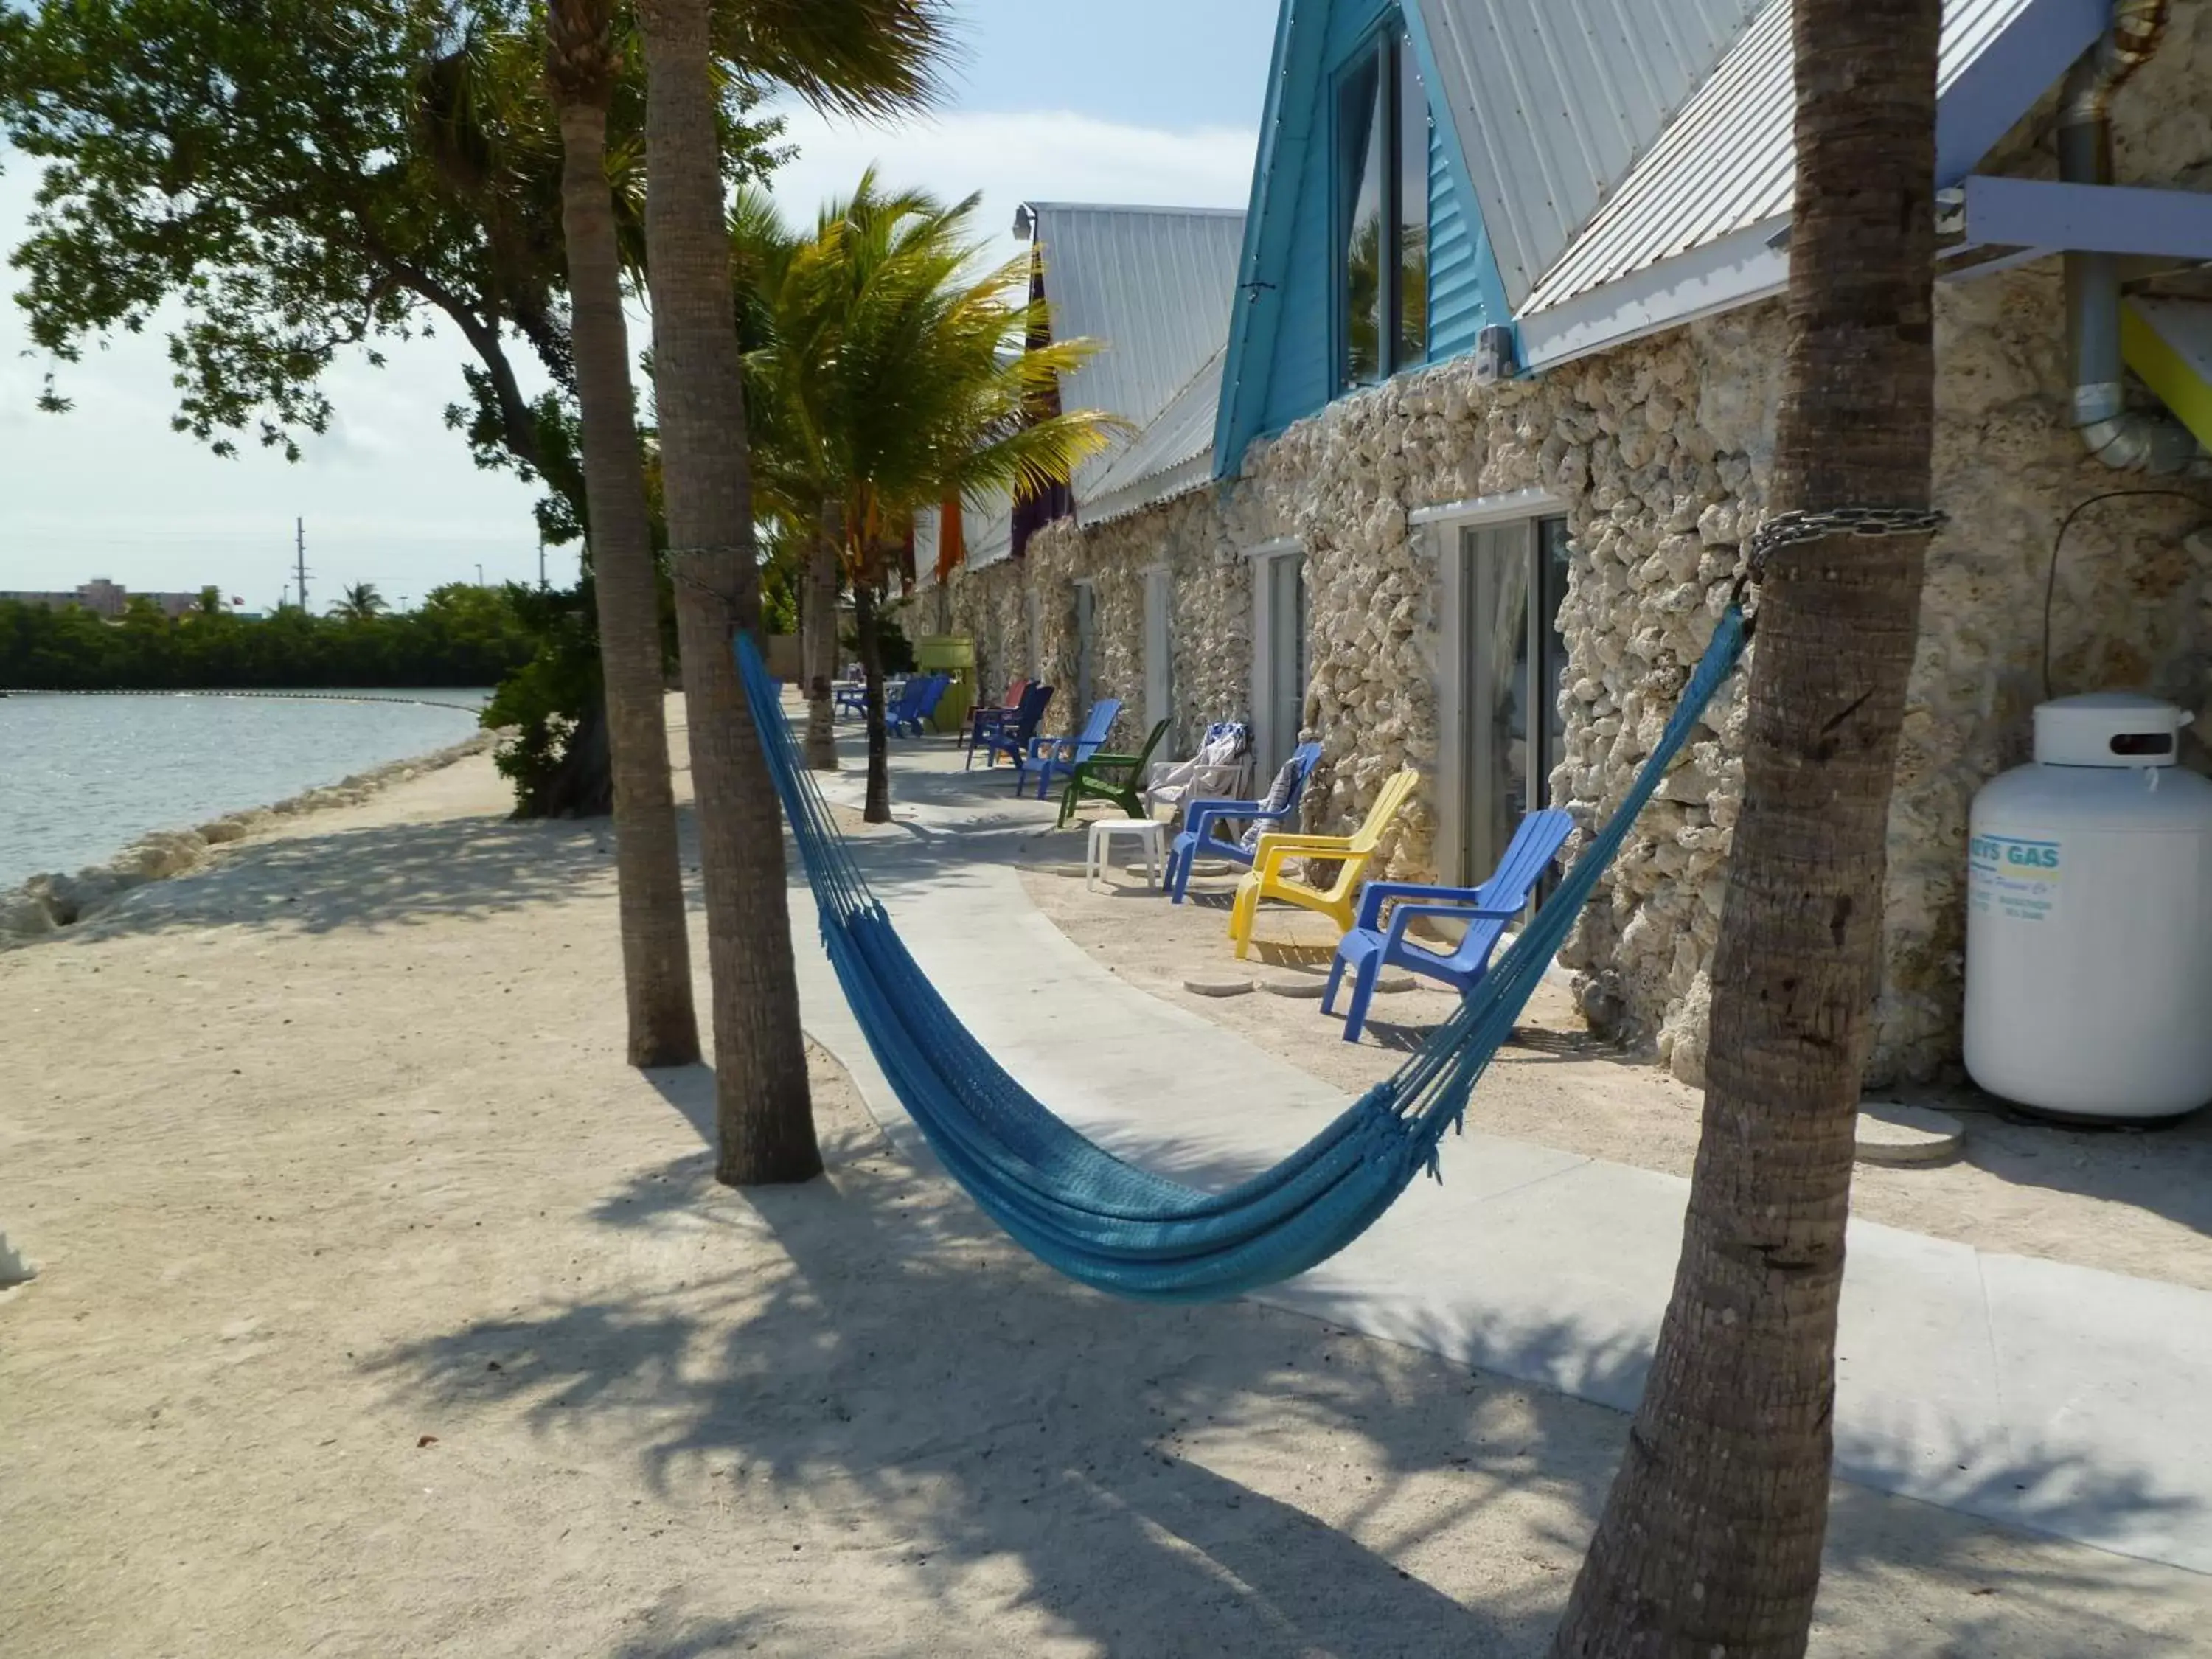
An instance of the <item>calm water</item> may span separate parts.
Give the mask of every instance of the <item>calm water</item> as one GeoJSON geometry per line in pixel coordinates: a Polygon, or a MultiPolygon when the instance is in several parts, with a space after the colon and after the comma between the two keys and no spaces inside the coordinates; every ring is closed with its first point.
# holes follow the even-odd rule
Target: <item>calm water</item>
{"type": "Polygon", "coordinates": [[[191,694],[76,696],[15,693],[0,700],[0,890],[44,871],[70,871],[103,860],[149,830],[187,827],[230,811],[265,805],[387,762],[442,748],[471,736],[485,691],[442,690],[362,692],[361,697],[422,697],[466,708],[393,702],[349,702],[191,694]]]}

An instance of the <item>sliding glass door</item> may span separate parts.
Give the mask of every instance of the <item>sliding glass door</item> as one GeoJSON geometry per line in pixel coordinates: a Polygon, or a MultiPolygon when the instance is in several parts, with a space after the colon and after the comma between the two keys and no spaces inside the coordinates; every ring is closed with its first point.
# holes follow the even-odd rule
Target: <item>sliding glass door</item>
{"type": "Polygon", "coordinates": [[[1255,556],[1253,562],[1254,609],[1253,704],[1255,748],[1261,777],[1271,777],[1297,744],[1303,722],[1307,677],[1306,599],[1301,554],[1293,550],[1255,556]]]}
{"type": "Polygon", "coordinates": [[[1565,588],[1568,545],[1563,518],[1464,528],[1446,582],[1444,714],[1450,793],[1443,858],[1464,881],[1480,881],[1493,869],[1525,814],[1548,803],[1549,776],[1561,753],[1564,726],[1558,706],[1567,656],[1557,623],[1565,588]]]}

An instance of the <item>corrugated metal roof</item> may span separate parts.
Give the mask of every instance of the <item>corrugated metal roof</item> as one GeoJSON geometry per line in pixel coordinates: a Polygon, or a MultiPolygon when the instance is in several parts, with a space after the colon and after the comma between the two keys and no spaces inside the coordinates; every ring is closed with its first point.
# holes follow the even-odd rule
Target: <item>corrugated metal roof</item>
{"type": "MultiPolygon", "coordinates": [[[[1518,309],[1524,316],[1553,307],[1620,278],[1789,213],[1794,195],[1794,88],[1791,0],[1770,0],[1728,56],[1518,309]]],[[[2037,0],[1949,0],[1945,7],[1938,80],[1939,94],[1951,88],[2037,0]]],[[[2023,88],[2022,106],[2043,88],[2023,88]]]]}
{"type": "MultiPolygon", "coordinates": [[[[979,507],[972,504],[963,514],[963,563],[970,569],[992,564],[1011,556],[1012,498],[999,493],[979,507]]],[[[931,586],[939,551],[940,513],[933,507],[915,514],[915,565],[919,586],[931,586]]]]}
{"type": "MultiPolygon", "coordinates": [[[[1226,342],[1243,233],[1243,210],[1034,203],[1024,204],[1045,261],[1044,287],[1056,339],[1086,336],[1102,342],[1102,349],[1060,386],[1064,409],[1099,408],[1146,428],[1226,342]]],[[[1080,503],[1114,465],[1118,455],[1113,450],[1079,468],[1073,483],[1080,503]]]]}
{"type": "Polygon", "coordinates": [[[1212,441],[1226,350],[1225,343],[1170,401],[1154,421],[1109,463],[1087,495],[1078,499],[1078,517],[1085,525],[1103,522],[1174,497],[1203,484],[1211,477],[1212,441]]]}
{"type": "Polygon", "coordinates": [[[1434,89],[1452,113],[1510,302],[1516,308],[1723,59],[1761,0],[1419,0],[1419,12],[1441,85],[1434,89]]]}

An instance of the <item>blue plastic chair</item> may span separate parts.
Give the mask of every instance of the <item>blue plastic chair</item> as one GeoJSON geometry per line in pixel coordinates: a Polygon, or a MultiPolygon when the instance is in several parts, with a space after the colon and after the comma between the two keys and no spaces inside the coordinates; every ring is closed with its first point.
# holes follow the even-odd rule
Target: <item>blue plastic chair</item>
{"type": "MultiPolygon", "coordinates": [[[[1096,753],[1105,743],[1123,705],[1119,699],[1102,698],[1093,703],[1079,732],[1072,738],[1031,738],[1025,760],[1041,764],[1036,799],[1046,799],[1055,771],[1064,771],[1096,753]]],[[[1017,760],[1016,794],[1019,794],[1024,779],[1024,761],[1017,760]]]]}
{"type": "Polygon", "coordinates": [[[902,712],[891,720],[890,729],[894,735],[920,737],[922,733],[924,726],[933,716],[951,682],[950,674],[932,674],[921,677],[918,684],[910,686],[908,696],[902,700],[902,712]]]}
{"type": "Polygon", "coordinates": [[[1018,678],[1010,684],[1003,702],[997,705],[979,704],[970,709],[968,727],[963,738],[963,748],[971,753],[976,744],[1017,717],[1022,700],[1031,685],[1029,680],[1018,678]]]}
{"type": "Polygon", "coordinates": [[[1354,926],[1340,942],[1322,1000],[1322,1012],[1334,1012],[1333,1004],[1347,969],[1353,975],[1351,1000],[1345,1018],[1344,1041],[1358,1042],[1381,969],[1387,963],[1444,981],[1466,995],[1486,974],[1489,959],[1504,928],[1524,912],[1536,887],[1574,827],[1570,813],[1548,808],[1525,816],[1492,878],[1474,888],[1372,881],[1364,889],[1354,926]],[[1448,951],[1431,949],[1405,937],[1410,921],[1422,916],[1465,920],[1468,928],[1458,945],[1448,951]],[[1395,901],[1387,927],[1379,921],[1384,902],[1395,901]]]}
{"type": "Polygon", "coordinates": [[[920,677],[909,677],[894,688],[886,684],[884,693],[885,730],[894,733],[920,691],[920,677]]]}
{"type": "Polygon", "coordinates": [[[1024,690],[1011,721],[1001,721],[979,732],[975,744],[970,746],[963,763],[963,771],[971,766],[978,746],[982,750],[988,767],[994,765],[1001,752],[1017,765],[1018,793],[1020,769],[1054,690],[1049,684],[1032,684],[1024,690]]]}
{"type": "Polygon", "coordinates": [[[1168,854],[1164,883],[1172,902],[1182,903],[1192,867],[1201,848],[1208,857],[1217,856],[1250,866],[1253,854],[1232,839],[1224,839],[1212,833],[1218,824],[1232,820],[1278,823],[1290,818],[1297,811],[1304,789],[1322,752],[1319,742],[1308,742],[1296,749],[1290,758],[1298,766],[1291,793],[1280,809],[1267,811],[1264,800],[1200,799],[1188,803],[1184,829],[1175,837],[1168,854]]]}

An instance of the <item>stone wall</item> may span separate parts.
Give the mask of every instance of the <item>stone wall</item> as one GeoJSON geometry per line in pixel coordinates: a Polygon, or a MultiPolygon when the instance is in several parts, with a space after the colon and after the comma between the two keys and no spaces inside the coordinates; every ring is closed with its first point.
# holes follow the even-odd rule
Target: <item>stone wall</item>
{"type": "MultiPolygon", "coordinates": [[[[1448,531],[1413,526],[1409,513],[1422,505],[1538,489],[1556,498],[1568,521],[1571,562],[1561,625],[1569,651],[1565,752],[1552,781],[1552,798],[1588,824],[1609,812],[1666,720],[1687,671],[1708,641],[1738,562],[1738,532],[1760,512],[1760,453],[1771,429],[1767,364],[1779,362],[1771,307],[1691,328],[1532,380],[1483,388],[1463,362],[1405,378],[1336,404],[1251,456],[1238,505],[1246,536],[1294,535],[1306,550],[1311,668],[1305,718],[1324,744],[1321,820],[1334,828],[1358,821],[1386,776],[1408,763],[1434,774],[1438,761],[1437,552],[1448,531]]],[[[1686,765],[1643,821],[1565,955],[1585,975],[1585,1005],[1601,1024],[1655,1039],[1663,1059],[1703,1030],[1703,969],[1717,933],[1721,873],[1734,815],[1740,700],[1732,686],[1715,705],[1686,765]]],[[[1425,797],[1386,851],[1393,877],[1431,877],[1436,804],[1425,797]]]]}
{"type": "MultiPolygon", "coordinates": [[[[1561,625],[1569,650],[1564,757],[1552,780],[1552,799],[1588,824],[1608,813],[1651,746],[1726,600],[1744,536],[1763,515],[1784,347],[1780,305],[1769,303],[1698,323],[1532,380],[1484,389],[1455,363],[1342,401],[1253,454],[1236,507],[1243,540],[1293,534],[1307,549],[1311,668],[1305,718],[1326,745],[1321,820],[1333,829],[1356,822],[1390,771],[1437,763],[1436,533],[1409,526],[1413,507],[1540,487],[1564,503],[1572,553],[1561,625]]],[[[1871,1077],[1929,1077],[1957,1054],[1966,812],[1981,783],[2027,756],[2030,709],[2041,697],[2042,591],[2059,519],[2093,494],[2132,484],[2086,458],[2063,419],[2068,392],[2060,273],[2056,261],[1938,290],[1936,497],[1954,522],[1931,546],[1920,653],[1911,684],[1893,818],[1885,970],[1871,1077]]],[[[1647,1040],[1679,1077],[1699,1081],[1726,854],[1741,796],[1741,678],[1723,691],[1565,951],[1595,1023],[1647,1040]]],[[[2052,690],[2134,684],[2199,708],[2212,662],[2212,545],[2188,532],[2209,515],[2185,501],[2132,497],[2093,507],[2075,522],[2057,572],[2052,690]]],[[[1434,816],[1425,804],[1390,851],[1392,875],[1427,877],[1434,816]]]]}
{"type": "Polygon", "coordinates": [[[1163,753],[1188,754],[1211,720],[1249,717],[1250,646],[1249,567],[1210,491],[1200,491],[1096,526],[1061,520],[1033,537],[1024,557],[955,574],[949,588],[953,626],[975,638],[982,685],[1000,691],[1014,677],[1046,679],[1059,688],[1045,723],[1047,731],[1068,731],[1085,713],[1078,708],[1075,579],[1086,577],[1092,584],[1096,647],[1092,664],[1092,695],[1121,698],[1125,707],[1115,740],[1139,744],[1146,732],[1144,627],[1146,573],[1164,562],[1170,569],[1173,725],[1163,753]],[[1032,605],[1039,622],[1034,653],[1029,623],[1032,605]]]}

